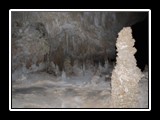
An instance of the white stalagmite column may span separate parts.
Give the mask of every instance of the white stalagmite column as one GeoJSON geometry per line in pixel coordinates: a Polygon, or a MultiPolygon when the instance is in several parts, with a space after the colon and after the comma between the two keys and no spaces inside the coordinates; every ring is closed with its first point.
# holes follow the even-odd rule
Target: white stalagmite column
{"type": "Polygon", "coordinates": [[[134,56],[135,52],[136,54],[136,49],[133,47],[135,42],[135,41],[132,37],[132,31],[130,27],[125,27],[119,32],[116,44],[117,50],[116,66],[115,67],[112,73],[111,82],[112,89],[111,93],[112,97],[111,106],[114,108],[136,108],[138,104],[138,96],[137,98],[138,92],[138,83],[141,78],[143,75],[140,70],[136,65],[136,60],[134,56]]]}

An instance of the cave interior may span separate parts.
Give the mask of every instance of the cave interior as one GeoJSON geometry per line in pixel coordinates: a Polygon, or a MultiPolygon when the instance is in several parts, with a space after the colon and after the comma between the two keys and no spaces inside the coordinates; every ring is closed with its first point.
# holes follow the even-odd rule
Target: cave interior
{"type": "MultiPolygon", "coordinates": [[[[26,11],[12,11],[11,18],[11,53],[12,89],[12,108],[108,108],[111,90],[111,79],[112,71],[116,64],[116,41],[118,36],[118,32],[124,27],[130,26],[132,29],[132,34],[135,41],[135,46],[137,50],[135,57],[137,61],[137,65],[141,70],[143,72],[148,72],[148,42],[149,44],[148,35],[149,27],[148,18],[148,12],[122,12],[100,11],[74,11],[70,12],[66,11],[62,12],[54,11],[50,12],[26,11]]],[[[148,107],[147,100],[143,100],[143,102],[140,102],[140,107],[148,107]]],[[[142,96],[146,99],[146,96],[142,96]]],[[[146,87],[147,83],[145,83],[146,87]]]]}

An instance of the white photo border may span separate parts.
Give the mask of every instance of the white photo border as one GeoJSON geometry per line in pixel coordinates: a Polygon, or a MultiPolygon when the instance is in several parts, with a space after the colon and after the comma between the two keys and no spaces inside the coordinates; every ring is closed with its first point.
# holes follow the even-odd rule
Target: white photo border
{"type": "Polygon", "coordinates": [[[151,10],[149,9],[10,9],[9,12],[9,110],[12,111],[150,111],[151,109],[151,10]],[[11,81],[11,49],[11,13],[15,11],[39,11],[44,12],[44,11],[48,12],[53,11],[55,12],[60,11],[64,12],[67,11],[102,11],[119,12],[148,12],[149,26],[149,44],[149,106],[146,110],[146,108],[142,109],[144,108],[137,109],[137,108],[133,109],[127,108],[129,109],[123,109],[115,108],[116,109],[109,108],[81,108],[83,109],[79,108],[72,109],[68,108],[52,108],[54,109],[46,108],[32,108],[34,109],[26,108],[12,108],[11,93],[11,86],[12,88],[11,81]]]}

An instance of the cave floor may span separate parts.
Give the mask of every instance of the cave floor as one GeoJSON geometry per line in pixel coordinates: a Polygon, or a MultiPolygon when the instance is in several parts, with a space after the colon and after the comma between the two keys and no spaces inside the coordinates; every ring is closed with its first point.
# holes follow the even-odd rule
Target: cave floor
{"type": "MultiPolygon", "coordinates": [[[[88,73],[84,76],[78,76],[80,77],[74,76],[67,78],[65,81],[60,78],[62,77],[56,77],[51,74],[48,74],[44,72],[40,72],[38,73],[34,73],[23,76],[25,75],[23,75],[21,79],[14,81],[12,81],[12,108],[110,108],[111,90],[110,81],[105,81],[105,76],[103,76],[98,80],[101,81],[97,83],[93,83],[92,84],[91,79],[93,79],[93,75],[88,73]]],[[[140,85],[139,106],[141,108],[147,108],[148,106],[148,83],[146,80],[142,80],[139,85],[140,85]]]]}
{"type": "Polygon", "coordinates": [[[92,76],[87,75],[79,77],[74,76],[65,80],[67,81],[61,80],[61,77],[56,77],[50,74],[48,74],[43,72],[41,73],[36,73],[25,76],[22,76],[21,80],[17,80],[17,81],[12,83],[12,108],[107,108],[109,107],[110,91],[110,81],[104,81],[104,77],[100,78],[102,81],[96,84],[91,83],[91,81],[89,81],[92,76]]]}

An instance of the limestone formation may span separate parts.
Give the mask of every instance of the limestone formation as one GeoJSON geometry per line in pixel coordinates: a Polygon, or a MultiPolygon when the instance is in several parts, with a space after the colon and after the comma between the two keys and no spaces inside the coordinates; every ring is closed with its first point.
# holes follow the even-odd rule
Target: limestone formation
{"type": "Polygon", "coordinates": [[[111,83],[112,89],[111,93],[112,97],[112,107],[115,108],[134,108],[138,107],[138,101],[137,97],[138,93],[138,83],[139,81],[142,77],[143,76],[140,70],[136,65],[136,60],[134,56],[136,50],[133,46],[135,41],[132,37],[132,31],[130,27],[125,27],[119,32],[116,44],[118,54],[116,60],[117,60],[116,65],[112,73],[112,75],[111,79],[112,79],[111,83]]]}
{"type": "Polygon", "coordinates": [[[72,69],[71,62],[70,58],[66,58],[64,61],[64,66],[66,74],[67,75],[71,75],[73,71],[72,69]]]}
{"type": "MultiPolygon", "coordinates": [[[[38,12],[28,11],[13,11],[11,17],[11,34],[12,64],[12,80],[15,80],[21,76],[21,74],[25,74],[31,72],[35,72],[38,70],[40,71],[50,69],[50,62],[53,61],[57,67],[57,64],[60,71],[64,70],[64,59],[68,56],[75,60],[79,60],[79,63],[81,63],[81,60],[87,60],[93,61],[88,58],[92,58],[95,54],[100,55],[106,55],[106,52],[108,58],[115,58],[115,46],[114,46],[116,38],[117,32],[124,26],[128,25],[132,25],[144,19],[144,15],[140,13],[126,12],[110,12],[104,11],[96,12],[98,11],[92,12],[60,12],[56,11],[50,12],[44,12],[36,11],[38,12]]],[[[49,73],[53,73],[53,70],[49,71],[49,73]]]]}
{"type": "Polygon", "coordinates": [[[62,80],[65,81],[67,80],[65,71],[62,71],[62,80]]]}

